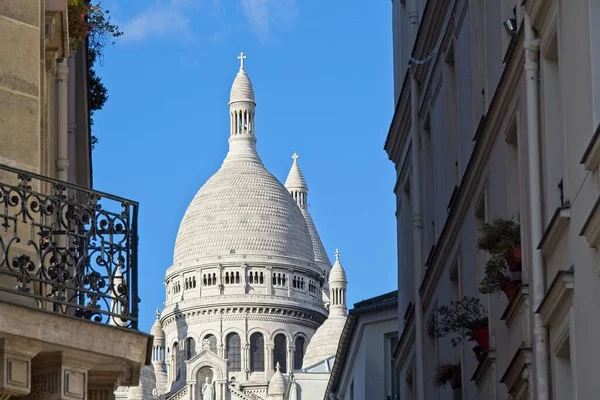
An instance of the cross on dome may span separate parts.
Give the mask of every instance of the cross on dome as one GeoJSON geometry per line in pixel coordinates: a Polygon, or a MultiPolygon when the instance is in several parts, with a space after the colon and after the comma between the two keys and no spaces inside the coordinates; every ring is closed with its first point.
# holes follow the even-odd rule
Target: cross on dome
{"type": "Polygon", "coordinates": [[[156,318],[159,319],[160,317],[160,312],[158,308],[157,308],[155,312],[156,318]]]}
{"type": "Polygon", "coordinates": [[[338,261],[339,263],[340,259],[340,253],[339,249],[336,249],[335,254],[336,261],[338,261]]]}
{"type": "Polygon", "coordinates": [[[244,60],[248,57],[244,54],[243,50],[237,58],[240,60],[240,69],[244,69],[244,60]]]}
{"type": "Polygon", "coordinates": [[[296,163],[297,163],[297,160],[299,157],[295,151],[292,156],[293,162],[296,163]]]}

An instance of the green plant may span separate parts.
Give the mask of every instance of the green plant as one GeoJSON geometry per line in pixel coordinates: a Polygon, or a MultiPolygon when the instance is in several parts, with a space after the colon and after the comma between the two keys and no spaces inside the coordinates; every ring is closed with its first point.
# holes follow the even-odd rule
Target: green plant
{"type": "Polygon", "coordinates": [[[490,294],[497,293],[511,281],[510,276],[510,271],[506,260],[500,256],[494,255],[486,262],[485,275],[479,285],[479,292],[483,294],[490,294]]]}
{"type": "Polygon", "coordinates": [[[444,337],[452,335],[451,344],[455,346],[461,343],[465,340],[473,341],[473,331],[487,327],[488,323],[487,312],[477,297],[465,297],[460,300],[451,302],[450,306],[445,305],[438,308],[435,323],[435,332],[437,337],[444,337]]]}
{"type": "Polygon", "coordinates": [[[490,222],[483,223],[480,229],[480,237],[477,244],[478,248],[487,252],[493,255],[500,255],[506,259],[508,258],[512,249],[516,246],[520,246],[520,224],[518,220],[497,218],[490,222]]]}
{"type": "MultiPolygon", "coordinates": [[[[69,47],[71,51],[76,51],[79,44],[85,39],[87,47],[87,67],[88,104],[90,132],[94,123],[93,115],[95,111],[102,109],[108,98],[107,89],[100,78],[96,73],[95,67],[97,62],[102,64],[105,46],[114,43],[113,39],[124,35],[110,20],[109,11],[102,8],[100,2],[92,4],[90,0],[68,0],[69,47]]],[[[91,147],[94,148],[98,141],[97,136],[91,135],[91,147]]]]}
{"type": "Polygon", "coordinates": [[[438,366],[434,375],[433,379],[433,383],[436,388],[444,387],[449,384],[454,388],[460,387],[461,371],[461,363],[445,363],[438,366]]]}
{"type": "Polygon", "coordinates": [[[88,48],[94,51],[102,58],[103,53],[103,49],[106,45],[114,43],[112,39],[120,36],[123,34],[116,25],[112,24],[109,15],[109,10],[104,10],[99,3],[93,4],[88,0],[69,0],[68,5],[68,18],[70,47],[72,51],[76,50],[78,45],[84,38],[88,37],[88,48]]]}
{"type": "Polygon", "coordinates": [[[511,280],[510,275],[510,269],[507,263],[512,251],[515,247],[520,246],[520,225],[518,220],[510,220],[501,218],[497,218],[492,221],[484,223],[480,229],[480,237],[477,244],[478,248],[487,252],[490,254],[490,258],[486,263],[485,276],[480,283],[479,288],[479,292],[483,294],[489,294],[496,293],[503,289],[511,280]]]}

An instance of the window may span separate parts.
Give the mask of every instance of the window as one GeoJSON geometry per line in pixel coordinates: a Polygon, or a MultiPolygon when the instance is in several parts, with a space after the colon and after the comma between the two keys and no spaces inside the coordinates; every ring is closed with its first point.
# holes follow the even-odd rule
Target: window
{"type": "Polygon", "coordinates": [[[282,373],[287,373],[287,341],[286,336],[282,334],[277,334],[274,339],[274,358],[273,367],[278,363],[280,364],[280,369],[282,373]]]}
{"type": "Polygon", "coordinates": [[[210,334],[209,334],[204,337],[203,342],[203,346],[207,344],[210,350],[211,351],[216,354],[217,352],[217,339],[214,335],[210,334]]]}
{"type": "Polygon", "coordinates": [[[196,353],[195,346],[195,340],[190,337],[186,339],[185,345],[186,349],[185,348],[186,354],[186,360],[188,360],[192,358],[196,353]]]}
{"type": "Polygon", "coordinates": [[[241,343],[240,336],[236,333],[231,333],[227,335],[226,342],[226,353],[229,364],[230,371],[241,371],[241,343]]]}
{"type": "Polygon", "coordinates": [[[250,359],[251,371],[265,371],[265,361],[264,356],[265,352],[264,337],[261,333],[256,332],[251,335],[250,340],[250,359]]]}
{"type": "Polygon", "coordinates": [[[302,368],[302,364],[304,355],[305,347],[305,341],[304,337],[298,336],[295,341],[294,360],[294,369],[298,370],[302,368]]]}
{"type": "Polygon", "coordinates": [[[172,358],[172,364],[174,368],[174,373],[172,377],[175,381],[179,380],[181,376],[181,368],[179,348],[178,342],[173,343],[172,358]]]}

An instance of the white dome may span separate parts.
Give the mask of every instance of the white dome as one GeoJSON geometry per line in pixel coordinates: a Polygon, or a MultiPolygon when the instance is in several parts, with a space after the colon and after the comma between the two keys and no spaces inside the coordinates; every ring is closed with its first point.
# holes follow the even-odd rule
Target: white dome
{"type": "Polygon", "coordinates": [[[304,356],[302,368],[307,368],[320,362],[332,356],[335,356],[337,351],[338,345],[347,317],[344,315],[330,315],[328,319],[319,327],[311,339],[308,345],[304,356]]]}
{"type": "Polygon", "coordinates": [[[305,265],[314,265],[314,256],[311,238],[305,221],[299,209],[290,195],[280,182],[264,168],[261,162],[238,161],[231,160],[224,163],[217,173],[199,190],[190,204],[180,225],[176,241],[174,256],[174,264],[209,257],[242,254],[246,256],[248,262],[252,261],[250,255],[274,255],[290,258],[305,265]]]}
{"type": "Polygon", "coordinates": [[[331,269],[329,279],[329,284],[331,285],[337,283],[344,284],[344,286],[347,282],[346,274],[339,260],[336,255],[336,261],[331,269]]]}
{"type": "Polygon", "coordinates": [[[230,94],[230,100],[229,104],[237,102],[248,102],[255,103],[255,97],[253,87],[249,78],[244,69],[241,67],[233,82],[230,94]]]}
{"type": "Polygon", "coordinates": [[[269,383],[268,388],[268,395],[278,395],[285,394],[286,388],[286,384],[285,379],[281,372],[279,362],[276,366],[276,371],[272,377],[269,383]]]}

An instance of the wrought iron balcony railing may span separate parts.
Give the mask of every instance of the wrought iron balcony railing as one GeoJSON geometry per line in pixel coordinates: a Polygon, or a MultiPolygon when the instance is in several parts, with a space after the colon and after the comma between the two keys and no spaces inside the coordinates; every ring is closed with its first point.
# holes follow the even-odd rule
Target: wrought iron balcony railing
{"type": "Polygon", "coordinates": [[[137,223],[138,203],[125,199],[2,165],[0,165],[0,301],[9,302],[86,319],[101,323],[137,329],[138,311],[137,272],[137,223]]]}

